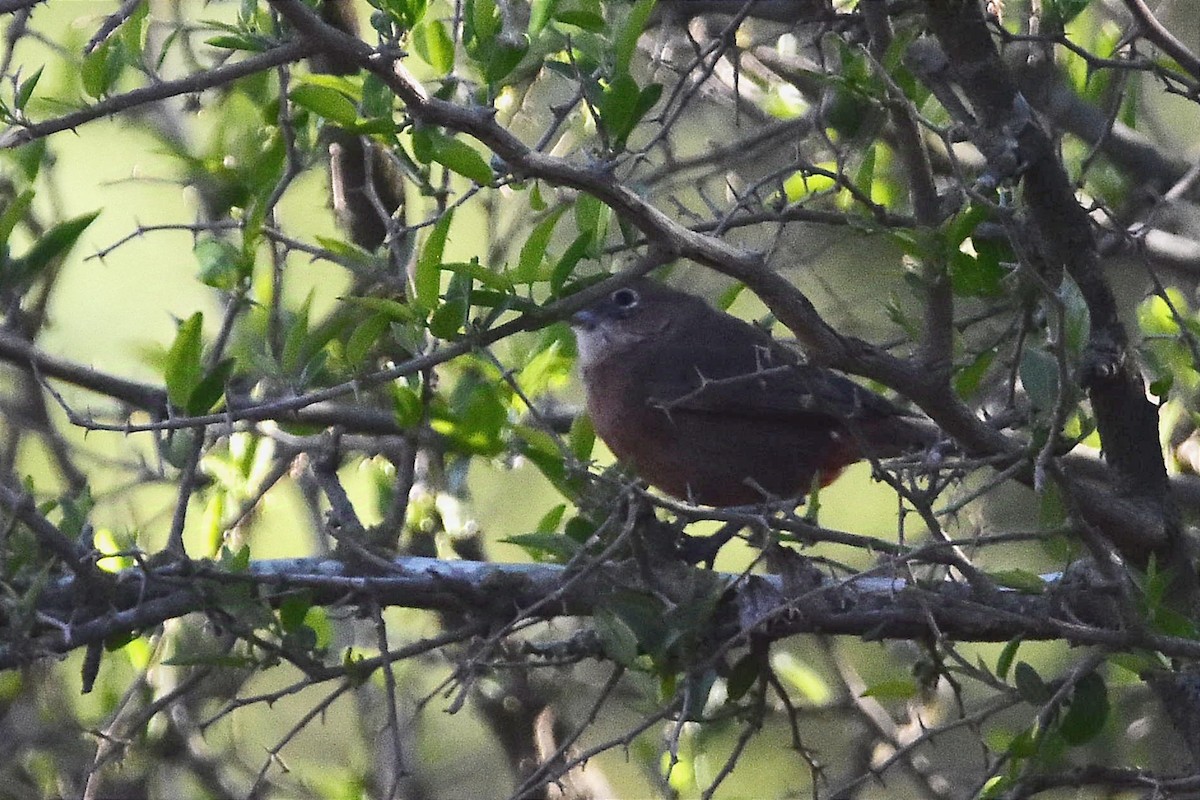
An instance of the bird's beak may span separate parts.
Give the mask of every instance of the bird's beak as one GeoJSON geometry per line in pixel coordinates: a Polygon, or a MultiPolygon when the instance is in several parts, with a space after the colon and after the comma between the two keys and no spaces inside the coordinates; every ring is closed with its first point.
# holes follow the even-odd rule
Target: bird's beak
{"type": "Polygon", "coordinates": [[[600,316],[596,311],[589,309],[583,309],[573,314],[569,321],[570,326],[574,328],[580,328],[584,330],[592,330],[598,326],[600,320],[600,316]]]}

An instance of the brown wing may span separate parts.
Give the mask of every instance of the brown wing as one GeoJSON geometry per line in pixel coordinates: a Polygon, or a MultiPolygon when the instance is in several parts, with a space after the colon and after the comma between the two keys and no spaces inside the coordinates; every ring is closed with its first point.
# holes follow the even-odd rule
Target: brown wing
{"type": "Polygon", "coordinates": [[[795,355],[761,331],[731,318],[707,319],[722,331],[706,331],[703,340],[712,344],[703,348],[696,348],[688,331],[674,331],[668,340],[656,344],[653,364],[639,364],[638,383],[645,387],[648,402],[669,412],[796,420],[800,423],[816,415],[843,422],[905,414],[884,398],[835,373],[799,362],[795,355]]]}

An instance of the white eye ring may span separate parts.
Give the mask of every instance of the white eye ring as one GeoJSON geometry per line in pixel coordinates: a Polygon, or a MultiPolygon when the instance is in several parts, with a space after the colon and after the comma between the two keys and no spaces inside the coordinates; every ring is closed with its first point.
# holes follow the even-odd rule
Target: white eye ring
{"type": "Polygon", "coordinates": [[[618,308],[625,309],[630,309],[636,306],[640,299],[638,294],[635,290],[625,287],[612,292],[611,300],[618,308]]]}

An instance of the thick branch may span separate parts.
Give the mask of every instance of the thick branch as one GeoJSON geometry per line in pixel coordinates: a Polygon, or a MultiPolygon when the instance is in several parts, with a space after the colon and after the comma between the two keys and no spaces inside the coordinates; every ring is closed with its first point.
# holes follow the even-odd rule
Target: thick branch
{"type": "MultiPolygon", "coordinates": [[[[253,584],[266,602],[275,604],[303,589],[317,605],[354,603],[450,611],[501,624],[517,619],[547,619],[562,615],[587,616],[604,606],[614,591],[659,591],[637,583],[638,572],[621,563],[602,564],[580,576],[555,565],[489,563],[408,557],[396,559],[385,573],[363,576],[340,561],[298,558],[255,562],[244,572],[230,573],[206,563],[120,572],[106,608],[81,607],[73,577],[64,578],[41,593],[38,602],[39,621],[29,637],[0,646],[0,669],[17,667],[49,655],[65,653],[118,634],[148,628],[169,619],[217,606],[220,585],[253,584]]],[[[860,577],[836,581],[814,569],[801,576],[722,576],[729,586],[712,620],[714,635],[724,640],[756,635],[776,639],[802,633],[828,633],[863,637],[910,639],[933,635],[961,641],[1007,641],[1018,635],[1027,640],[1065,639],[1073,642],[1150,647],[1173,655],[1200,656],[1200,643],[1080,623],[1079,619],[1111,620],[1111,595],[1104,589],[1075,583],[1057,593],[1054,578],[1043,595],[998,590],[984,598],[965,585],[947,581],[924,589],[894,578],[860,577]]]]}

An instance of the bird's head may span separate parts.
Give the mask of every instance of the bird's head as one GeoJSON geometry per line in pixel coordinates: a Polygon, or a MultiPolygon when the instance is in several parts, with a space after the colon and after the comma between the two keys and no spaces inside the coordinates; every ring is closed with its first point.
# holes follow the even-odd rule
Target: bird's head
{"type": "Polygon", "coordinates": [[[607,358],[655,340],[699,313],[710,310],[704,301],[692,295],[672,289],[647,279],[637,279],[615,290],[594,304],[578,312],[571,317],[570,323],[576,338],[580,364],[584,369],[607,358]]]}

